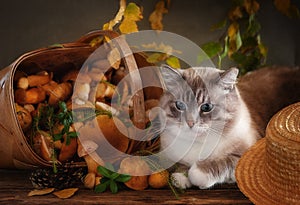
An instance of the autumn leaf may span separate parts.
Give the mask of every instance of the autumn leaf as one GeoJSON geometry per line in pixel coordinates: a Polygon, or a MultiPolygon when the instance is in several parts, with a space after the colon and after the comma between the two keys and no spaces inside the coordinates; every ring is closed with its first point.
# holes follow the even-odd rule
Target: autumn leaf
{"type": "Polygon", "coordinates": [[[54,192],[53,194],[59,198],[64,199],[69,198],[75,194],[77,192],[78,188],[67,188],[69,189],[65,189],[58,191],[54,192]]]}
{"type": "Polygon", "coordinates": [[[103,25],[103,30],[113,30],[113,27],[121,21],[123,17],[126,7],[126,0],[120,0],[120,6],[119,10],[114,18],[114,19],[111,20],[107,23],[103,25]]]}
{"type": "Polygon", "coordinates": [[[124,18],[120,25],[119,30],[120,28],[121,33],[127,34],[128,33],[137,32],[138,30],[137,22],[143,19],[142,12],[140,8],[134,3],[129,3],[126,8],[124,12],[124,18]]]}
{"type": "Polygon", "coordinates": [[[262,56],[265,58],[267,57],[268,49],[261,41],[260,35],[258,35],[257,40],[259,50],[262,56]]]}
{"type": "Polygon", "coordinates": [[[157,63],[166,59],[167,57],[168,56],[164,53],[152,53],[154,54],[149,55],[146,60],[148,61],[146,62],[153,63],[157,63]]]}
{"type": "Polygon", "coordinates": [[[154,10],[149,17],[149,21],[152,29],[155,30],[163,30],[163,23],[162,25],[163,14],[169,13],[167,12],[169,11],[165,8],[165,4],[164,0],[160,0],[156,5],[154,10]]]}
{"type": "Polygon", "coordinates": [[[33,190],[28,193],[28,196],[36,196],[45,195],[50,193],[54,191],[54,188],[47,188],[43,189],[39,189],[33,190]]]}
{"type": "Polygon", "coordinates": [[[101,44],[103,41],[104,37],[103,36],[99,36],[91,40],[91,42],[89,43],[91,47],[94,47],[101,44]]]}
{"type": "Polygon", "coordinates": [[[228,32],[229,39],[230,38],[234,38],[239,29],[239,24],[235,22],[233,23],[229,26],[227,33],[228,32]]]}
{"type": "Polygon", "coordinates": [[[244,0],[244,6],[247,13],[251,15],[252,14],[256,13],[259,9],[260,6],[258,2],[254,0],[244,0]]]}
{"type": "Polygon", "coordinates": [[[180,62],[178,58],[173,56],[170,57],[166,59],[166,63],[173,68],[179,69],[181,66],[180,67],[180,62]]]}

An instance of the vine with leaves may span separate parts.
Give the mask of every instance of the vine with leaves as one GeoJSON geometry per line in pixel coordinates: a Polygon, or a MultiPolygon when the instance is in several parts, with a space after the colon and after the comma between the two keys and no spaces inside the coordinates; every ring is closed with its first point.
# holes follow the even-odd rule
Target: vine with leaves
{"type": "MultiPolygon", "coordinates": [[[[254,70],[265,65],[268,52],[268,47],[261,41],[261,25],[257,17],[258,12],[260,8],[260,3],[255,0],[232,0],[232,8],[228,11],[227,18],[217,24],[212,26],[212,30],[221,29],[226,30],[219,40],[220,41],[214,41],[203,44],[201,48],[205,51],[209,58],[218,58],[218,66],[221,67],[222,60],[227,57],[235,63],[240,69],[241,74],[245,74],[246,72],[254,70]]],[[[278,11],[289,17],[299,17],[299,9],[288,0],[274,0],[274,4],[278,11]]]]}
{"type": "MultiPolygon", "coordinates": [[[[268,52],[267,46],[263,43],[261,35],[261,25],[257,16],[260,9],[260,1],[256,0],[233,0],[228,1],[231,5],[231,9],[228,11],[225,19],[211,27],[212,31],[221,29],[225,30],[218,40],[205,43],[201,47],[208,56],[198,56],[198,61],[199,63],[209,58],[217,62],[219,68],[221,68],[223,59],[227,58],[239,67],[241,75],[265,65],[268,52]]],[[[126,0],[120,0],[120,8],[114,19],[103,25],[103,30],[115,30],[123,34],[138,32],[138,27],[137,23],[143,19],[142,8],[133,3],[126,4],[126,0]]],[[[148,19],[151,29],[156,30],[163,30],[163,16],[169,12],[171,0],[158,0],[153,11],[150,15],[148,19]]],[[[150,53],[147,60],[152,63],[158,63],[163,62],[175,68],[180,68],[180,61],[175,57],[164,52],[167,49],[172,50],[169,45],[153,45],[161,49],[161,53],[150,53]]],[[[278,11],[290,18],[299,18],[299,9],[289,0],[271,0],[278,11]]]]}

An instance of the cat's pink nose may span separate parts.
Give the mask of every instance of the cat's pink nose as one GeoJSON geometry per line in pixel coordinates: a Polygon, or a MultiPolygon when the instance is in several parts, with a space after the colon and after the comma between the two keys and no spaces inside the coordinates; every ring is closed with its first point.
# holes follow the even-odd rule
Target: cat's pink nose
{"type": "Polygon", "coordinates": [[[192,128],[194,126],[195,122],[191,120],[188,120],[187,123],[190,128],[192,128]]]}

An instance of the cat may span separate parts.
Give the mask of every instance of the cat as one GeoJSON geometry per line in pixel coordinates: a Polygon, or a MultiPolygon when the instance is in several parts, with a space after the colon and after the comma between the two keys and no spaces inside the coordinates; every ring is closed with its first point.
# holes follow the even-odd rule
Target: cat
{"type": "Polygon", "coordinates": [[[200,189],[206,189],[220,183],[231,183],[235,182],[234,170],[237,163],[242,154],[258,140],[264,136],[264,131],[270,118],[278,111],[289,104],[300,101],[300,69],[296,69],[273,67],[265,68],[249,73],[238,79],[239,70],[235,67],[225,71],[214,68],[204,67],[197,67],[186,69],[176,69],[166,66],[161,66],[161,72],[165,89],[164,93],[161,97],[159,105],[163,111],[158,114],[159,121],[164,125],[160,134],[161,150],[165,157],[172,161],[180,164],[171,176],[172,182],[176,187],[184,189],[197,185],[200,189]]]}

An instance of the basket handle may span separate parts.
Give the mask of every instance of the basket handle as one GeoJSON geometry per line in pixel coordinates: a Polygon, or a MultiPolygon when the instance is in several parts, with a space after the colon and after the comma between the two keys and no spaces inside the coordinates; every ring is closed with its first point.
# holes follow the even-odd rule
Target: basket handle
{"type": "Polygon", "coordinates": [[[95,38],[101,36],[106,36],[110,38],[115,40],[119,48],[119,49],[122,53],[123,59],[125,64],[125,68],[128,69],[130,77],[132,81],[133,90],[137,90],[133,97],[133,108],[134,112],[133,117],[133,123],[136,127],[140,129],[144,129],[145,127],[145,115],[144,96],[141,76],[140,75],[138,71],[138,67],[134,56],[133,53],[125,39],[125,38],[121,37],[117,32],[108,30],[96,30],[89,33],[88,33],[76,41],[78,43],[89,43],[95,38]]]}

